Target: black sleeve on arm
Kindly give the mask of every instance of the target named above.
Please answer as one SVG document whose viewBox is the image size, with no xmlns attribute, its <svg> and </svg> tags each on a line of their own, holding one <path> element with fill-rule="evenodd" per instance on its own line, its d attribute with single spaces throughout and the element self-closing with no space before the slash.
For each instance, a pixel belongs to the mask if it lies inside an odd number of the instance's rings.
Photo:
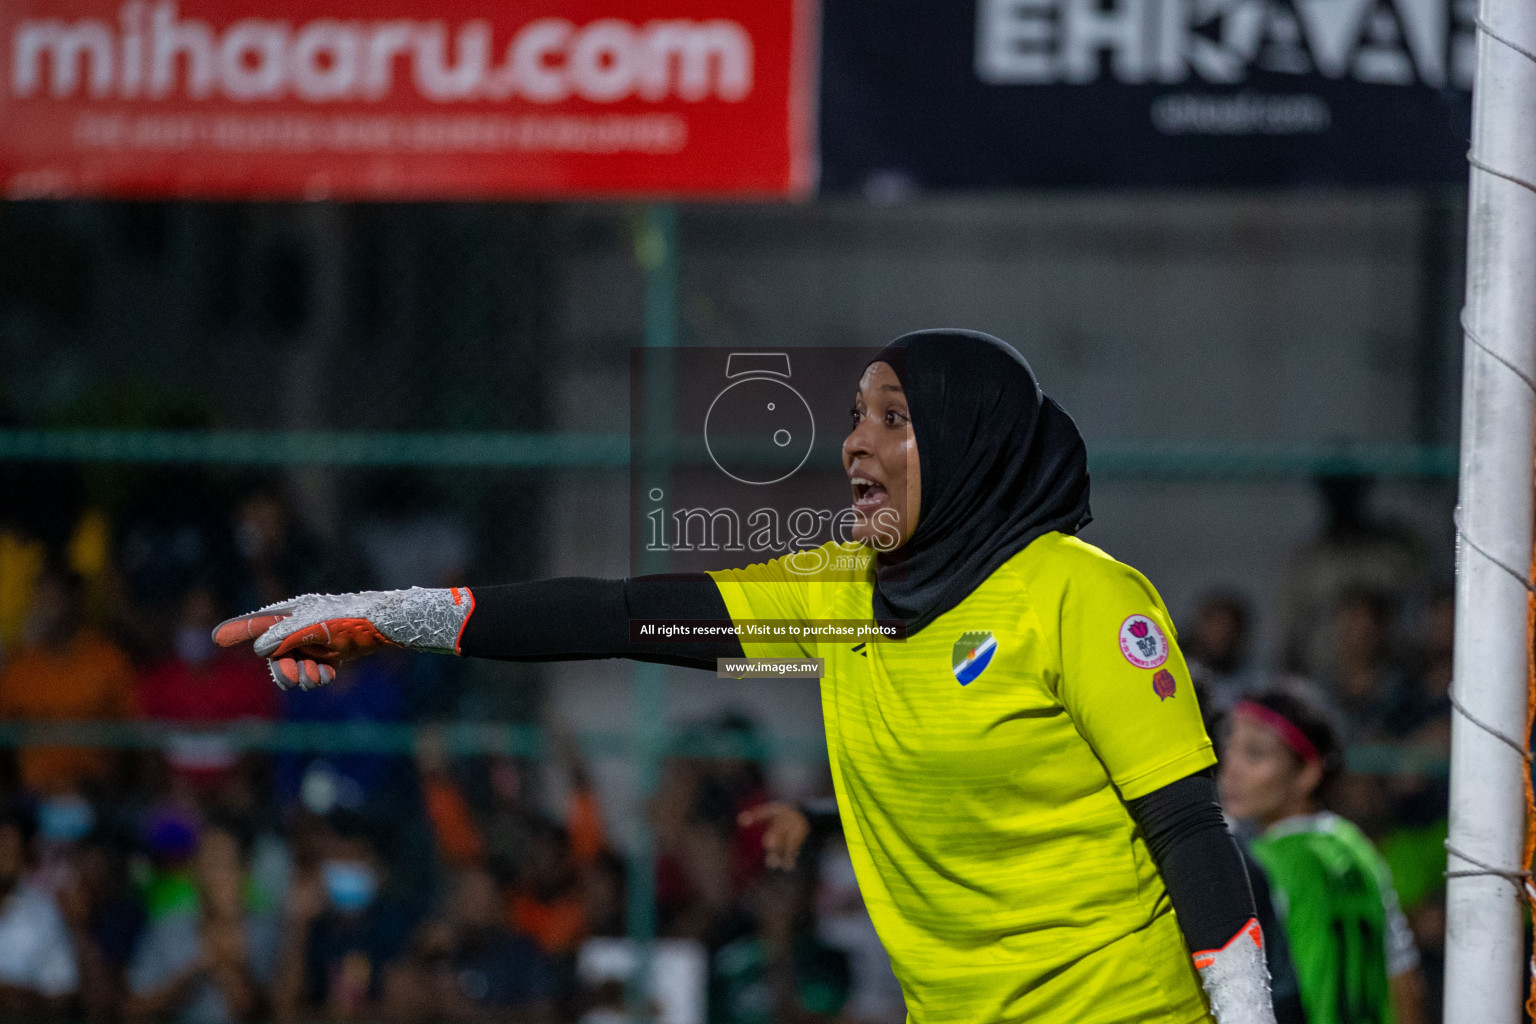
<svg viewBox="0 0 1536 1024">
<path fill-rule="evenodd" d="M 840 816 L 835 797 L 822 797 L 802 802 L 796 806 L 807 819 L 814 834 L 829 834 L 841 828 Z"/>
<path fill-rule="evenodd" d="M 729 625 L 730 616 L 714 580 L 701 572 L 612 580 L 584 577 L 559 578 L 525 583 L 471 588 L 476 602 L 459 642 L 462 655 L 511 661 L 546 661 L 620 658 L 698 668 L 714 669 L 716 658 L 744 656 L 738 639 L 728 635 L 712 641 L 676 641 L 631 637 L 630 619 L 675 620 Z"/>
<path fill-rule="evenodd" d="M 1217 800 L 1215 782 L 1209 771 L 1201 771 L 1127 803 L 1158 866 L 1191 952 L 1220 949 L 1257 913 L 1241 854 L 1227 827 Z"/>
</svg>

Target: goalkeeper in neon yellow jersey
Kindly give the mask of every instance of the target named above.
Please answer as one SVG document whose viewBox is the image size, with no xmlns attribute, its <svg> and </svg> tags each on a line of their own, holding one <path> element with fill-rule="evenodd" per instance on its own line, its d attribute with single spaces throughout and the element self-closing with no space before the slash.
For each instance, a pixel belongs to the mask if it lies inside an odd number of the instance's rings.
<svg viewBox="0 0 1536 1024">
<path fill-rule="evenodd" d="M 905 336 L 878 353 L 855 384 L 851 427 L 842 448 L 856 524 L 853 539 L 738 570 L 615 580 L 564 579 L 498 586 L 303 597 L 230 620 L 215 633 L 221 644 L 253 642 L 282 685 L 321 686 L 345 659 L 385 645 L 520 661 L 616 656 L 714 669 L 717 657 L 824 657 L 823 710 L 837 800 L 860 886 L 902 984 L 912 1024 L 1260 1024 L 1273 1024 L 1262 945 L 1243 864 L 1215 801 L 1214 758 L 1165 606 L 1145 577 L 1075 537 L 1090 519 L 1085 447 L 1073 420 L 1041 390 L 1024 358 L 996 338 L 968 331 L 927 331 Z M 898 643 L 708 641 L 670 642 L 633 636 L 628 623 L 639 620 L 876 619 L 903 622 L 908 639 Z"/>
<path fill-rule="evenodd" d="M 1319 702 L 1300 689 L 1279 689 L 1254 694 L 1236 706 L 1219 776 L 1226 808 L 1235 816 L 1253 821 L 1263 831 L 1251 844 L 1251 853 L 1269 875 L 1278 911 L 1285 924 L 1308 1024 L 1422 1024 L 1422 984 L 1418 954 L 1383 858 L 1354 824 L 1321 808 L 1321 795 L 1341 770 L 1344 749 Z"/>
</svg>

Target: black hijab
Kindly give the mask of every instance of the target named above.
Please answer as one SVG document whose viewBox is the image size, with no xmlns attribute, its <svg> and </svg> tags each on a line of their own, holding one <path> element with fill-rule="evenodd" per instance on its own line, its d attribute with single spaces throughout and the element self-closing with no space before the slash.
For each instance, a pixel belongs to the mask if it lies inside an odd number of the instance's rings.
<svg viewBox="0 0 1536 1024">
<path fill-rule="evenodd" d="M 921 497 L 917 528 L 904 547 L 878 555 L 873 605 L 876 619 L 906 619 L 913 634 L 959 603 L 1014 554 L 1048 531 L 1075 533 L 1091 521 L 1085 445 L 1072 418 L 1042 391 L 1028 363 L 1015 349 L 989 334 L 962 330 L 926 330 L 903 335 L 874 357 L 892 366 L 905 391 L 921 464 Z"/>
</svg>

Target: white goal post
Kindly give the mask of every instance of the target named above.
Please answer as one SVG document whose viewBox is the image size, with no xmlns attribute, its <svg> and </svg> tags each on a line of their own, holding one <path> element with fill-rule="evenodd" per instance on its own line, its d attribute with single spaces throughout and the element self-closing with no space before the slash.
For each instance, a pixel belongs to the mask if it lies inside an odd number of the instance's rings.
<svg viewBox="0 0 1536 1024">
<path fill-rule="evenodd" d="M 1521 900 L 1525 822 L 1527 675 L 1531 654 L 1526 622 L 1536 485 L 1533 478 L 1536 396 L 1536 3 L 1531 0 L 1481 0 L 1473 106 L 1464 369 L 1457 554 L 1456 635 L 1448 856 L 1445 1016 L 1446 1024 L 1514 1024 L 1525 1019 L 1521 1005 L 1523 956 Z"/>
</svg>

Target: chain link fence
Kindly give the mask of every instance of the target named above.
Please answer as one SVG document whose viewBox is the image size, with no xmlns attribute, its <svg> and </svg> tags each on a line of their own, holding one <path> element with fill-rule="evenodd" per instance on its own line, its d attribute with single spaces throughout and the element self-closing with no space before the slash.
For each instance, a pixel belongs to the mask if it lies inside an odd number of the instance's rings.
<svg viewBox="0 0 1536 1024">
<path fill-rule="evenodd" d="M 36 835 L 0 861 L 54 915 L 70 960 L 17 999 L 16 1013 L 86 1018 L 259 1019 L 795 1020 L 902 1021 L 904 1010 L 835 835 L 814 834 L 795 872 L 765 870 L 761 826 L 739 827 L 738 813 L 771 800 L 830 796 L 814 681 L 730 682 L 659 666 L 498 664 L 391 653 L 349 666 L 329 689 L 278 693 L 259 660 L 213 649 L 208 632 L 222 618 L 299 593 L 630 572 L 629 353 L 639 346 L 875 345 L 906 328 L 964 321 L 1016 341 L 1089 434 L 1102 544 L 1162 586 L 1216 705 L 1286 670 L 1328 685 L 1357 727 L 1342 805 L 1386 851 L 1422 947 L 1433 958 L 1442 886 L 1450 545 L 1454 409 L 1434 397 L 1445 354 L 1395 287 L 1412 276 L 1416 206 L 1401 196 L 1338 204 L 1328 241 L 1294 222 L 1312 208 L 1214 197 L 1192 212 L 1141 202 L 1011 201 L 677 211 L 602 207 L 4 204 L 0 218 L 0 836 Z M 1287 338 L 1313 362 L 1277 352 Z"/>
</svg>

